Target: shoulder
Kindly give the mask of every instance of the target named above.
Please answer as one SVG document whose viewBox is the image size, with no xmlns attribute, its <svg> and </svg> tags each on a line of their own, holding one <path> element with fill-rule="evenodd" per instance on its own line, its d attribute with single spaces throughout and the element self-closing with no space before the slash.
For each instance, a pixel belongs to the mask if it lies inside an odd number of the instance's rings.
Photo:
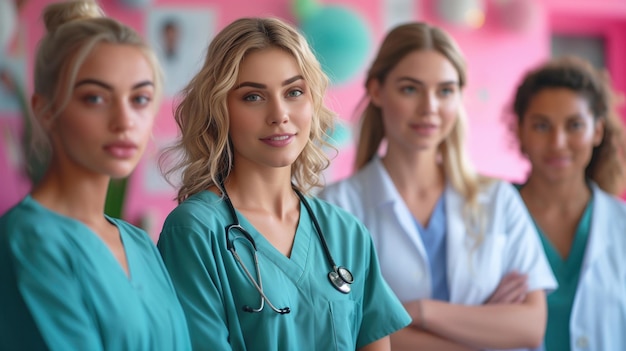
<svg viewBox="0 0 626 351">
<path fill-rule="evenodd" d="M 488 199 L 492 201 L 501 201 L 506 200 L 512 197 L 519 197 L 519 193 L 512 184 L 503 180 L 497 179 L 486 179 L 481 183 L 480 188 L 479 196 Z"/>
<path fill-rule="evenodd" d="M 334 204 L 330 203 L 325 200 L 315 197 L 306 197 L 316 218 L 322 223 L 323 223 L 333 231 L 350 230 L 350 232 L 367 233 L 367 231 L 361 221 L 351 213 L 344 209 Z"/>
<path fill-rule="evenodd" d="M 353 174 L 348 177 L 335 182 L 328 185 L 320 192 L 319 197 L 332 203 L 340 206 L 353 212 L 365 202 L 371 201 L 371 196 L 373 196 L 373 190 L 379 189 L 383 191 L 384 176 L 381 162 L 376 159 L 371 161 L 362 169 Z M 361 199 L 356 202 L 355 199 Z"/>
<path fill-rule="evenodd" d="M 221 233 L 228 224 L 232 223 L 231 215 L 221 198 L 217 195 L 208 191 L 203 191 L 190 197 L 180 204 L 167 216 L 158 239 L 157 245 L 161 250 L 166 246 L 171 245 L 175 242 L 179 244 L 183 242 L 200 242 L 205 243 L 219 241 L 223 236 L 215 234 Z"/>
<path fill-rule="evenodd" d="M 479 202 L 492 211 L 497 211 L 501 210 L 507 212 L 512 210 L 514 211 L 525 208 L 518 190 L 517 190 L 513 184 L 499 179 L 489 179 L 482 182 L 480 186 L 478 197 Z"/>
<path fill-rule="evenodd" d="M 107 219 L 112 223 L 117 226 L 120 232 L 125 234 L 125 236 L 132 238 L 133 241 L 144 244 L 153 245 L 153 243 L 148 233 L 144 230 L 124 220 L 107 216 Z"/>
<path fill-rule="evenodd" d="M 39 243 L 45 239 L 45 243 L 66 242 L 66 233 L 73 233 L 81 229 L 81 225 L 78 221 L 55 213 L 43 207 L 30 197 L 27 197 L 12 208 L 0 218 L 0 234 L 5 242 L 9 241 L 14 243 L 29 244 Z"/>
<path fill-rule="evenodd" d="M 323 199 L 334 199 L 342 197 L 348 197 L 355 194 L 361 194 L 366 187 L 368 177 L 363 172 L 358 172 L 346 178 L 344 178 L 328 185 L 320 192 L 319 197 Z"/>
<path fill-rule="evenodd" d="M 201 226 L 219 223 L 223 222 L 226 210 L 223 200 L 217 195 L 208 191 L 203 191 L 193 195 L 180 204 L 170 212 L 165 221 L 164 228 Z"/>
<path fill-rule="evenodd" d="M 612 217 L 623 222 L 626 222 L 626 202 L 622 199 L 619 198 L 604 191 L 594 184 L 593 183 L 592 188 L 595 204 L 595 206 L 601 206 L 602 211 L 606 213 L 607 215 Z"/>
</svg>

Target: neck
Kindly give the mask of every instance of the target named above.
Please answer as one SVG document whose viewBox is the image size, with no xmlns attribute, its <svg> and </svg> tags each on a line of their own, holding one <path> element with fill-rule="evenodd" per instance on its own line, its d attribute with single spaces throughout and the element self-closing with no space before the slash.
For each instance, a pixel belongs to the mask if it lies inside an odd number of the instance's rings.
<svg viewBox="0 0 626 351">
<path fill-rule="evenodd" d="M 226 189 L 230 199 L 234 207 L 243 211 L 248 210 L 265 212 L 279 218 L 283 218 L 289 214 L 295 207 L 299 209 L 299 199 L 292 188 L 290 168 L 288 173 L 283 170 L 274 170 L 274 172 L 261 173 L 239 172 L 233 171 L 229 176 L 225 184 Z"/>
<path fill-rule="evenodd" d="M 47 172 L 41 181 L 33 190 L 31 196 L 46 208 L 58 213 L 78 220 L 89 225 L 96 223 L 101 223 L 105 220 L 104 215 L 104 209 L 107 191 L 110 178 L 107 176 L 101 175 L 89 177 L 78 177 L 65 175 L 63 171 L 52 166 Z"/>
<path fill-rule="evenodd" d="M 581 174 L 580 176 L 556 182 L 549 181 L 535 174 L 531 173 L 531 175 L 526 183 L 521 190 L 522 196 L 526 202 L 531 202 L 535 205 L 541 205 L 541 207 L 562 207 L 579 206 L 588 202 L 591 196 L 591 192 L 585 181 L 584 174 Z"/>
<path fill-rule="evenodd" d="M 397 152 L 389 152 L 383 157 L 382 161 L 389 175 L 400 192 L 417 193 L 443 189 L 445 182 L 445 177 L 442 166 L 437 161 L 437 156 L 435 151 L 425 151 L 421 152 L 415 152 L 409 155 L 405 153 Z"/>
</svg>

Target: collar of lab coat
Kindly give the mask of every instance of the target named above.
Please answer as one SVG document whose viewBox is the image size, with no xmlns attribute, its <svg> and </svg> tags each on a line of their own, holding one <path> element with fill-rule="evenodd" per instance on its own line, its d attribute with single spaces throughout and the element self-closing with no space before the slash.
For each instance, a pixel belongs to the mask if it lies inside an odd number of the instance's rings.
<svg viewBox="0 0 626 351">
<path fill-rule="evenodd" d="M 591 188 L 593 195 L 594 206 L 592 215 L 590 232 L 583 262 L 582 271 L 586 271 L 594 261 L 601 256 L 610 244 L 610 234 L 616 232 L 624 233 L 626 230 L 626 224 L 623 211 L 618 211 L 624 208 L 623 203 L 615 204 L 620 201 L 600 189 L 596 183 L 591 182 Z M 620 226 L 621 228 L 617 230 L 608 226 Z"/>
</svg>

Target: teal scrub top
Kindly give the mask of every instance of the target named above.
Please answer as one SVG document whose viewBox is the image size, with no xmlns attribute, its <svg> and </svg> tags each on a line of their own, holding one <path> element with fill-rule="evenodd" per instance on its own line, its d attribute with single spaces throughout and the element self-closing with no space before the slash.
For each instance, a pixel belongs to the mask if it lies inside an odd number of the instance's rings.
<svg viewBox="0 0 626 351">
<path fill-rule="evenodd" d="M 539 234 L 547 258 L 558 283 L 558 288 L 547 296 L 548 316 L 544 346 L 546 351 L 570 351 L 570 319 L 583 261 L 591 226 L 591 221 L 593 209 L 593 196 L 586 207 L 576 229 L 573 242 L 568 257 L 564 259 L 543 232 L 533 219 L 536 229 Z M 517 189 L 521 189 L 522 185 L 515 185 Z"/>
<path fill-rule="evenodd" d="M 105 243 L 83 223 L 48 210 L 28 196 L 0 218 L 0 350 L 115 350 L 152 351 L 190 350 L 190 342 L 184 313 L 178 301 L 172 284 L 156 247 L 146 232 L 121 220 L 107 217 L 110 222 L 118 227 L 127 257 L 130 275 L 128 276 Z"/>
<path fill-rule="evenodd" d="M 277 251 L 238 211 L 239 222 L 250 234 L 256 243 L 263 290 L 268 299 L 278 308 L 289 307 L 291 312 L 287 314 L 277 314 L 266 304 L 260 313 L 244 312 L 243 306 L 260 307 L 261 297 L 227 247 L 225 229 L 233 220 L 225 202 L 217 195 L 206 190 L 190 197 L 173 211 L 166 220 L 158 245 L 171 276 L 186 314 L 194 350 L 355 350 L 407 326 L 412 320 L 382 277 L 371 238 L 364 226 L 348 213 L 316 198 L 308 198 L 311 208 L 318 220 L 336 265 L 347 267 L 355 277 L 349 294 L 342 294 L 332 286 L 327 276 L 331 269 L 309 214 L 301 203 L 300 217 L 290 258 Z M 256 271 L 251 248 L 247 240 L 236 239 L 235 248 L 252 276 L 256 279 Z"/>
<path fill-rule="evenodd" d="M 581 270 L 590 230 L 593 207 L 593 198 L 587 205 L 577 227 L 572 245 L 568 257 L 564 259 L 536 224 L 545 252 L 558 283 L 558 288 L 547 296 L 548 310 L 548 318 L 545 336 L 545 351 L 571 351 L 570 338 L 570 318 Z"/>
</svg>

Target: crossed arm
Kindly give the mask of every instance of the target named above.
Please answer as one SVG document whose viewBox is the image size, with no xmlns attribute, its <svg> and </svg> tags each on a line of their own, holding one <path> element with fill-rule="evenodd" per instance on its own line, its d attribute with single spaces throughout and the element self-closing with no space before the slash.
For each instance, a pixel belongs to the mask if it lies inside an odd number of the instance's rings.
<svg viewBox="0 0 626 351">
<path fill-rule="evenodd" d="M 546 319 L 546 304 L 544 291 L 539 290 L 526 293 L 525 276 L 513 274 L 505 277 L 492 297 L 482 305 L 474 306 L 461 305 L 432 300 L 418 300 L 405 303 L 405 307 L 413 319 L 413 323 L 408 327 L 392 335 L 391 340 L 394 350 L 436 349 L 441 350 L 464 350 L 522 348 L 533 348 L 541 345 L 545 331 Z"/>
</svg>

